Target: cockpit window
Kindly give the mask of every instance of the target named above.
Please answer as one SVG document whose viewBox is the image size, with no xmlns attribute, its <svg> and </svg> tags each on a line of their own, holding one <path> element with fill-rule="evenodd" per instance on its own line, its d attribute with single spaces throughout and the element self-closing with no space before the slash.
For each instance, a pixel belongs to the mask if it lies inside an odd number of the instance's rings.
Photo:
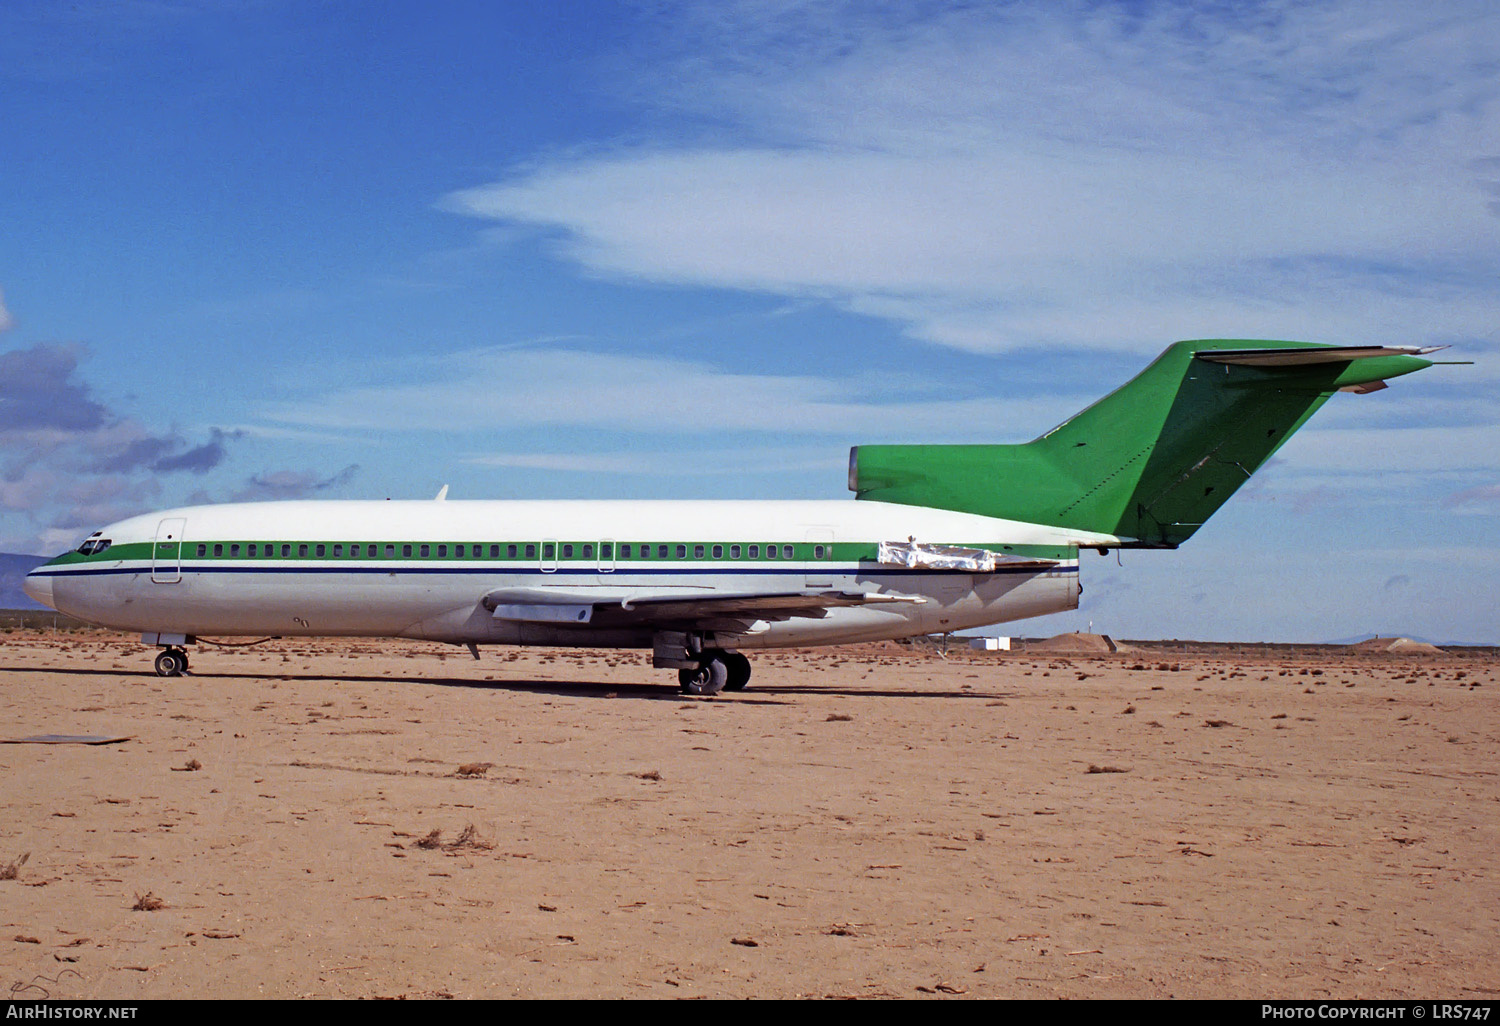
<svg viewBox="0 0 1500 1026">
<path fill-rule="evenodd" d="M 112 543 L 112 539 L 103 539 L 94 537 L 89 539 L 82 544 L 77 551 L 86 556 L 99 554 L 106 550 Z"/>
</svg>

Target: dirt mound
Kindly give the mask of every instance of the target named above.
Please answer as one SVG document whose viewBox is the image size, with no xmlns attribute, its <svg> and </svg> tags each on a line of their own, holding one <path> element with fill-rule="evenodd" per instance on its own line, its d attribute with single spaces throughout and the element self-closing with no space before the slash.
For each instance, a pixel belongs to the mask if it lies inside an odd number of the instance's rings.
<svg viewBox="0 0 1500 1026">
<path fill-rule="evenodd" d="M 1079 654 L 1107 654 L 1133 650 L 1129 647 L 1115 642 L 1107 635 L 1073 632 L 1034 642 L 1028 642 L 1025 647 L 1027 651 L 1054 653 Z"/>
<path fill-rule="evenodd" d="M 1408 656 L 1432 656 L 1445 654 L 1440 648 L 1428 643 L 1402 637 L 1374 637 L 1350 646 L 1353 651 L 1363 654 L 1384 654 Z"/>
</svg>

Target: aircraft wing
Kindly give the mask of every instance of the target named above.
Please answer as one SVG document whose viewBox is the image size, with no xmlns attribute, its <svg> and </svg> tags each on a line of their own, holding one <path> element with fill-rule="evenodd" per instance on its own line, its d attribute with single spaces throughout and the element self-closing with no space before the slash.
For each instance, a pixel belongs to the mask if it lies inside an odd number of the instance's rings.
<svg viewBox="0 0 1500 1026">
<path fill-rule="evenodd" d="M 922 597 L 813 589 L 780 593 L 638 593 L 603 597 L 583 590 L 561 591 L 546 589 L 502 589 L 488 593 L 481 602 L 494 618 L 543 623 L 603 626 L 648 626 L 659 629 L 743 629 L 756 621 L 780 621 L 795 617 L 824 618 L 832 607 L 923 602 Z"/>
</svg>

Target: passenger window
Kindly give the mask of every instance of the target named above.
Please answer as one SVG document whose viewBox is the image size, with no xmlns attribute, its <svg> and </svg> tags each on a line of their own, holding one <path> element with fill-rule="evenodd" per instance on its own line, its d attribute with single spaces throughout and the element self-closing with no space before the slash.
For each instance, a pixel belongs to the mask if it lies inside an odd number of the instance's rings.
<svg viewBox="0 0 1500 1026">
<path fill-rule="evenodd" d="M 573 544 L 564 544 L 562 547 L 562 554 L 563 558 L 572 558 L 574 549 Z"/>
<path fill-rule="evenodd" d="M 318 544 L 315 549 L 315 555 L 319 557 L 324 557 L 326 554 L 326 545 L 322 544 Z"/>
<path fill-rule="evenodd" d="M 594 547 L 592 543 L 587 543 L 583 545 L 582 556 L 585 559 L 592 559 L 594 555 Z"/>
<path fill-rule="evenodd" d="M 714 545 L 712 549 L 712 556 L 716 559 L 721 559 L 723 556 L 723 545 Z"/>
<path fill-rule="evenodd" d="M 543 559 L 553 559 L 555 556 L 555 543 L 543 543 Z"/>
<path fill-rule="evenodd" d="M 437 553 L 438 557 L 446 557 L 448 546 L 445 544 L 440 544 L 437 548 Z"/>
<path fill-rule="evenodd" d="M 518 553 L 518 549 L 517 545 L 512 544 L 507 546 L 507 558 L 514 559 Z"/>
<path fill-rule="evenodd" d="M 777 559 L 777 550 L 775 545 L 768 545 L 766 548 L 766 559 Z"/>
<path fill-rule="evenodd" d="M 730 546 L 731 559 L 740 559 L 742 554 L 742 549 L 740 545 L 736 544 Z"/>
<path fill-rule="evenodd" d="M 666 559 L 668 556 L 668 545 L 658 545 L 657 550 L 657 559 Z"/>
<path fill-rule="evenodd" d="M 825 556 L 825 547 L 820 544 L 814 546 L 814 559 L 823 559 Z"/>
<path fill-rule="evenodd" d="M 783 558 L 788 559 L 794 558 L 794 551 L 792 545 L 784 545 L 782 551 Z"/>
<path fill-rule="evenodd" d="M 753 559 L 760 559 L 760 549 L 758 545 L 753 544 L 748 547 L 748 558 Z"/>
<path fill-rule="evenodd" d="M 702 544 L 694 546 L 694 558 L 699 559 L 703 558 L 705 553 L 705 548 Z"/>
<path fill-rule="evenodd" d="M 201 543 L 197 545 L 197 556 L 202 557 L 206 556 L 207 552 L 207 546 Z M 85 543 L 87 547 L 92 548 L 91 543 Z"/>
<path fill-rule="evenodd" d="M 230 555 L 233 557 L 238 557 L 241 553 L 241 545 L 236 543 L 237 544 L 231 544 L 230 549 Z"/>
<path fill-rule="evenodd" d="M 213 554 L 215 557 L 219 557 L 223 555 L 223 544 L 215 544 L 213 547 Z"/>
<path fill-rule="evenodd" d="M 376 558 L 378 551 L 378 546 L 374 544 L 371 544 L 367 546 L 366 554 L 367 558 Z"/>
<path fill-rule="evenodd" d="M 299 544 L 297 553 L 299 558 L 308 556 L 308 546 L 305 544 Z"/>
<path fill-rule="evenodd" d="M 258 555 L 258 546 L 256 543 L 252 543 L 247 546 L 248 552 L 248 556 L 255 557 Z"/>
<path fill-rule="evenodd" d="M 384 548 L 384 554 L 386 558 L 394 558 L 396 554 L 396 547 L 392 544 L 387 544 Z"/>
<path fill-rule="evenodd" d="M 408 558 L 412 556 L 413 546 L 409 544 L 404 544 L 402 547 L 402 555 L 404 558 Z"/>
<path fill-rule="evenodd" d="M 455 558 L 464 558 L 466 554 L 466 546 L 461 544 L 456 546 L 455 547 Z M 476 555 L 478 555 L 477 545 L 476 547 Z"/>
<path fill-rule="evenodd" d="M 678 544 L 675 550 L 676 557 L 680 559 L 686 557 L 686 546 Z"/>
<path fill-rule="evenodd" d="M 620 558 L 625 559 L 631 558 L 632 554 L 632 546 L 628 543 L 620 545 Z"/>
<path fill-rule="evenodd" d="M 525 559 L 533 559 L 536 555 L 536 547 L 535 543 L 530 543 L 525 545 Z"/>
<path fill-rule="evenodd" d="M 430 546 L 426 544 L 420 545 L 420 556 L 424 558 L 430 556 Z"/>
</svg>

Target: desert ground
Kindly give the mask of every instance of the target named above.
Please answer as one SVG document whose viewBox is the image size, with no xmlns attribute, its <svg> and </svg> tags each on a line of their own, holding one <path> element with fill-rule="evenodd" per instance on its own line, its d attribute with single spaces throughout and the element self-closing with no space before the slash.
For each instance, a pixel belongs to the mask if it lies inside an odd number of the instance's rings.
<svg viewBox="0 0 1500 1026">
<path fill-rule="evenodd" d="M 1500 687 L 1494 657 L 975 653 L 887 645 L 758 655 L 749 691 L 690 700 L 642 652 L 486 650 L 478 663 L 461 649 L 407 642 L 279 641 L 247 649 L 194 648 L 192 676 L 163 680 L 135 639 L 101 632 L 11 631 L 0 636 L 0 734 L 128 736 L 115 744 L 0 744 L 0 968 L 13 998 L 334 997 L 1232 997 L 1492 999 L 1500 990 Z"/>
</svg>

